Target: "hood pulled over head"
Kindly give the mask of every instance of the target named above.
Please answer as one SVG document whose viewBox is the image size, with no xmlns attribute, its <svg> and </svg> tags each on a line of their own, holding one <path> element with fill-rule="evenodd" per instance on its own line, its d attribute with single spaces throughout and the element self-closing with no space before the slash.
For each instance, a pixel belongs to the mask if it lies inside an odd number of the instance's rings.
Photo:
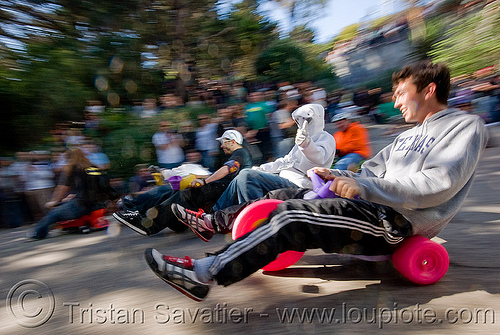
<svg viewBox="0 0 500 335">
<path fill-rule="evenodd" d="M 308 122 L 308 131 L 310 135 L 316 134 L 322 132 L 324 129 L 324 109 L 322 105 L 316 104 L 307 104 L 300 107 L 293 112 L 291 116 L 295 121 L 300 129 L 306 119 Z"/>
</svg>

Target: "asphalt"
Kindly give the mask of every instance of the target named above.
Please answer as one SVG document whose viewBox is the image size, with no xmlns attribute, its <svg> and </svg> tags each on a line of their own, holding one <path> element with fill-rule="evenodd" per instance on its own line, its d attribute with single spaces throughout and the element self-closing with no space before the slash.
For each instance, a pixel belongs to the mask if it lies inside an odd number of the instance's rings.
<svg viewBox="0 0 500 335">
<path fill-rule="evenodd" d="M 498 168 L 500 159 L 500 127 L 490 127 L 492 139 L 478 166 L 472 190 L 459 212 L 440 235 L 450 256 L 450 268 L 442 280 L 431 286 L 417 286 L 402 279 L 389 262 L 366 262 L 339 255 L 327 255 L 315 250 L 308 251 L 298 263 L 290 268 L 274 273 L 257 272 L 245 280 L 228 287 L 214 287 L 205 301 L 197 303 L 183 296 L 157 278 L 149 269 L 143 257 L 144 248 L 153 247 L 170 255 L 200 257 L 223 246 L 229 237 L 220 235 L 206 244 L 191 233 L 176 234 L 169 232 L 152 237 L 143 237 L 118 224 L 111 218 L 109 229 L 84 235 L 74 234 L 60 235 L 36 242 L 24 242 L 27 227 L 0 231 L 0 334 L 216 334 L 220 333 L 263 334 L 360 334 L 373 333 L 396 334 L 500 334 L 500 207 L 500 172 Z M 375 125 L 369 127 L 374 150 L 378 150 L 392 140 L 386 126 Z"/>
</svg>

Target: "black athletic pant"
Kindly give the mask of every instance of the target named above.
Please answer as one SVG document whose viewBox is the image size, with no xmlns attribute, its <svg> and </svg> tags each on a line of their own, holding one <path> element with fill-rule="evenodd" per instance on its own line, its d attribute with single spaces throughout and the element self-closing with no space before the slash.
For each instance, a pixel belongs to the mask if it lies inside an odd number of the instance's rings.
<svg viewBox="0 0 500 335">
<path fill-rule="evenodd" d="M 288 200 L 280 204 L 264 223 L 225 248 L 216 253 L 213 263 L 209 270 L 218 283 L 226 286 L 243 279 L 276 259 L 279 254 L 287 250 L 304 251 L 308 249 L 320 248 L 327 253 L 343 253 L 363 255 L 384 255 L 391 254 L 403 238 L 412 234 L 411 224 L 400 214 L 388 207 L 361 200 L 352 200 L 340 198 L 309 200 L 296 199 Z"/>
<path fill-rule="evenodd" d="M 303 188 L 283 188 L 275 190 L 269 192 L 263 197 L 238 204 L 214 212 L 212 222 L 214 229 L 219 233 L 227 233 L 231 232 L 234 222 L 239 214 L 248 206 L 257 201 L 265 199 L 277 199 L 281 200 L 298 199 L 302 199 L 306 193 L 312 190 Z"/>
<path fill-rule="evenodd" d="M 210 211 L 229 184 L 229 181 L 218 180 L 207 184 L 198 188 L 185 188 L 187 189 L 175 193 L 159 205 L 154 207 L 155 211 L 153 222 L 151 227 L 146 227 L 149 235 L 155 234 L 168 227 L 169 228 L 177 232 L 181 232 L 187 229 L 187 226 L 178 220 L 171 210 L 171 206 L 173 203 L 178 204 L 186 208 L 191 209 L 196 211 L 200 208 L 206 211 Z"/>
</svg>

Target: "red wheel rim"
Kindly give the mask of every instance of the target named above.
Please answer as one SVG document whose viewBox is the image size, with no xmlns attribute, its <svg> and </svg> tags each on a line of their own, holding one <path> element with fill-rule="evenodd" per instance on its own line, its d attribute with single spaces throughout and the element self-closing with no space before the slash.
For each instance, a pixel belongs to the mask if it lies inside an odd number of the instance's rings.
<svg viewBox="0 0 500 335">
<path fill-rule="evenodd" d="M 265 220 L 274 209 L 276 209 L 277 205 L 283 201 L 275 199 L 267 199 L 258 201 L 246 207 L 238 216 L 234 223 L 232 231 L 232 238 L 235 240 L 240 237 L 253 230 Z M 296 263 L 302 256 L 305 252 L 287 251 L 286 252 L 279 254 L 275 260 L 264 267 L 262 269 L 266 271 L 278 271 Z"/>
</svg>

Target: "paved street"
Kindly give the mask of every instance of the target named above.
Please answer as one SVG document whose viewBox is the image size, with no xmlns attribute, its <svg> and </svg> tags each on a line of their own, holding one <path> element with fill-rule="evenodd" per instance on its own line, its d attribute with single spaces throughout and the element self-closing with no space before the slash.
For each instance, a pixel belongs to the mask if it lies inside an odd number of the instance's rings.
<svg viewBox="0 0 500 335">
<path fill-rule="evenodd" d="M 0 231 L 0 334 L 227 334 L 231 333 L 252 334 L 367 334 L 371 333 L 398 334 L 499 334 L 500 312 L 500 147 L 499 126 L 490 128 L 495 146 L 487 148 L 479 165 L 472 191 L 458 214 L 440 235 L 450 255 L 450 269 L 442 281 L 430 286 L 415 286 L 401 279 L 388 262 L 369 263 L 337 255 L 326 255 L 318 251 L 308 251 L 294 267 L 272 274 L 256 273 L 249 278 L 229 287 L 214 287 L 205 301 L 197 303 L 183 296 L 157 278 L 149 269 L 143 258 L 144 248 L 153 247 L 171 255 L 201 257 L 207 252 L 218 250 L 230 236 L 217 236 L 209 243 L 204 243 L 191 233 L 175 234 L 170 232 L 152 237 L 143 237 L 118 225 L 113 219 L 108 230 L 84 235 L 61 235 L 37 242 L 24 242 L 26 227 Z M 390 141 L 391 137 L 381 135 L 386 131 L 386 126 L 371 126 L 370 130 L 375 151 Z"/>
</svg>

